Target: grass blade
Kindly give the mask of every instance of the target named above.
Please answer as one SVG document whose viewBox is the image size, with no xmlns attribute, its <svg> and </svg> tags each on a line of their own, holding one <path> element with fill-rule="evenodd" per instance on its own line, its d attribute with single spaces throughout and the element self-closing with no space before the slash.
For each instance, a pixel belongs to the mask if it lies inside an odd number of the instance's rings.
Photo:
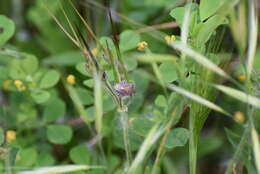
<svg viewBox="0 0 260 174">
<path fill-rule="evenodd" d="M 17 173 L 20 174 L 60 174 L 70 172 L 80 171 L 85 170 L 96 169 L 100 169 L 104 168 L 100 166 L 95 166 L 79 165 L 66 165 L 64 166 L 47 167 L 40 168 L 30 171 L 24 171 Z"/>
<path fill-rule="evenodd" d="M 260 108 L 260 99 L 254 96 L 249 95 L 239 90 L 229 87 L 221 85 L 214 85 L 215 87 L 216 88 L 226 94 L 232 97 L 245 103 L 250 104 L 255 107 Z"/>
<path fill-rule="evenodd" d="M 255 163 L 258 173 L 260 173 L 260 145 L 257 130 L 256 132 L 255 128 L 252 128 L 251 133 L 252 140 L 253 144 L 253 148 L 255 160 Z"/>
<path fill-rule="evenodd" d="M 189 56 L 189 58 L 191 58 L 203 66 L 219 75 L 227 79 L 232 79 L 229 75 L 220 68 L 206 57 L 197 52 L 190 48 L 186 45 L 180 42 L 176 42 L 178 41 L 171 43 L 171 46 L 176 49 Z"/>
<path fill-rule="evenodd" d="M 199 96 L 186 90 L 176 86 L 172 84 L 171 84 L 167 86 L 169 87 L 167 88 L 169 88 L 174 91 L 186 97 L 190 98 L 190 99 L 199 103 L 211 109 L 222 113 L 229 116 L 232 114 L 230 114 L 220 107 L 213 103 L 207 100 L 206 99 Z"/>
<path fill-rule="evenodd" d="M 257 23 L 256 6 L 256 1 L 254 0 L 250 0 L 248 1 L 249 9 L 249 33 L 248 44 L 247 61 L 247 73 L 249 77 L 251 73 L 253 68 L 254 59 L 256 51 L 257 43 L 257 37 L 258 33 L 257 29 L 258 27 Z"/>
<path fill-rule="evenodd" d="M 102 125 L 103 110 L 102 91 L 102 85 L 101 78 L 99 74 L 95 74 L 94 77 L 95 85 L 94 89 L 95 103 L 95 112 L 96 110 L 95 115 L 96 116 L 95 123 L 96 129 L 99 135 L 101 135 Z"/>
<path fill-rule="evenodd" d="M 149 53 L 143 54 L 135 53 L 130 55 L 132 56 L 130 57 L 136 58 L 138 61 L 146 63 L 153 63 L 170 62 L 175 62 L 179 59 L 177 57 L 167 54 L 161 54 Z"/>
<path fill-rule="evenodd" d="M 186 7 L 184 15 L 184 21 L 181 27 L 181 42 L 184 44 L 186 44 L 188 39 L 189 31 L 190 22 L 191 12 L 192 3 L 190 3 L 186 5 Z"/>
<path fill-rule="evenodd" d="M 163 131 L 163 129 L 160 129 L 158 124 L 151 128 L 151 129 L 148 134 L 146 138 L 140 148 L 136 156 L 136 157 L 130 167 L 127 173 L 128 174 L 135 174 L 136 172 L 136 171 L 142 163 L 146 155 L 151 148 L 160 137 L 162 135 Z"/>
</svg>

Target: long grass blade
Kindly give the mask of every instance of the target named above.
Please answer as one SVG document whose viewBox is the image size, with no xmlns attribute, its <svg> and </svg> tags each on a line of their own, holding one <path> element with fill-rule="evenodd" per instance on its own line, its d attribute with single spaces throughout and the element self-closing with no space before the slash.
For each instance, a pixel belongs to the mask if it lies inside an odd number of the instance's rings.
<svg viewBox="0 0 260 174">
<path fill-rule="evenodd" d="M 92 37 L 97 41 L 98 41 L 98 39 L 89 25 L 79 12 L 75 7 L 71 1 L 70 2 L 69 0 L 70 4 L 79 17 L 80 19 L 83 23 L 87 30 L 91 36 Z"/>
<path fill-rule="evenodd" d="M 232 79 L 229 75 L 220 68 L 206 57 L 197 52 L 190 48 L 186 45 L 180 42 L 176 42 L 178 41 L 171 43 L 171 46 L 176 49 L 180 51 L 189 56 L 189 58 L 191 58 L 203 66 L 219 75 L 227 79 Z"/>
<path fill-rule="evenodd" d="M 49 14 L 53 19 L 56 23 L 66 35 L 77 47 L 81 48 L 80 42 L 76 42 L 78 41 L 72 36 L 71 35 L 59 21 L 53 13 L 47 6 L 43 4 L 43 5 L 47 10 Z"/>
<path fill-rule="evenodd" d="M 70 21 L 70 20 L 64 9 L 63 5 L 60 3 L 60 6 L 64 16 L 65 16 L 67 23 L 68 23 L 71 30 L 74 36 L 74 37 L 79 44 L 80 42 L 80 41 L 72 24 Z"/>
<path fill-rule="evenodd" d="M 150 130 L 146 138 L 140 148 L 136 156 L 136 157 L 130 167 L 127 173 L 128 174 L 135 174 L 137 169 L 140 167 L 144 159 L 148 152 L 154 144 L 160 137 L 164 131 L 162 130 L 164 129 L 160 129 L 159 125 L 157 124 Z"/>
<path fill-rule="evenodd" d="M 256 1 L 254 0 L 250 0 L 248 1 L 249 9 L 249 33 L 248 44 L 247 61 L 247 73 L 248 77 L 249 77 L 252 71 L 253 67 L 254 59 L 256 51 L 257 43 L 258 27 L 257 23 L 258 23 L 256 12 Z"/>
<path fill-rule="evenodd" d="M 143 54 L 135 53 L 130 55 L 132 56 L 130 57 L 136 58 L 138 61 L 146 63 L 154 63 L 171 62 L 175 62 L 179 59 L 178 58 L 172 55 L 167 54 L 163 54 L 149 53 Z"/>
<path fill-rule="evenodd" d="M 104 169 L 104 167 L 99 166 L 95 166 L 79 165 L 65 165 L 63 166 L 48 167 L 44 167 L 40 168 L 30 171 L 24 171 L 17 173 L 20 174 L 60 174 L 69 172 L 84 171 L 92 169 Z"/>
<path fill-rule="evenodd" d="M 229 87 L 221 85 L 214 85 L 214 87 L 226 94 L 236 99 L 241 101 L 242 102 L 249 104 L 256 107 L 256 108 L 260 108 L 260 99 L 254 96 L 249 95 L 242 91 Z"/>
<path fill-rule="evenodd" d="M 252 128 L 251 133 L 252 140 L 253 144 L 253 149 L 254 153 L 255 163 L 258 173 L 260 173 L 260 145 L 257 130 L 256 132 L 255 128 Z"/>
<path fill-rule="evenodd" d="M 103 110 L 102 92 L 102 85 L 101 78 L 99 74 L 95 74 L 94 77 L 95 85 L 94 90 L 95 106 L 95 114 L 96 118 L 95 123 L 96 129 L 99 135 L 101 135 L 102 127 Z"/>
<path fill-rule="evenodd" d="M 183 44 L 187 44 L 187 43 L 189 32 L 190 21 L 191 11 L 192 4 L 190 3 L 186 5 L 186 9 L 185 10 L 183 23 L 181 29 L 181 41 Z M 188 0 L 190 1 L 192 0 Z"/>
<path fill-rule="evenodd" d="M 226 115 L 231 116 L 231 114 L 230 114 L 226 111 L 220 107 L 213 103 L 209 101 L 204 98 L 202 98 L 202 97 L 188 91 L 182 88 L 176 86 L 176 85 L 171 84 L 167 86 L 169 87 L 168 88 L 186 97 L 191 99 L 192 100 L 197 102 L 211 109 L 222 113 Z"/>
</svg>

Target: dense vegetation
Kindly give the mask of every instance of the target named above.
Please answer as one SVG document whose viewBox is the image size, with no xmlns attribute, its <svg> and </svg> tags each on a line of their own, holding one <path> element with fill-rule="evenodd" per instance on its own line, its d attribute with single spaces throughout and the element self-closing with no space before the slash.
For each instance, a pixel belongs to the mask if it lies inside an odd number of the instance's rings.
<svg viewBox="0 0 260 174">
<path fill-rule="evenodd" d="M 259 28 L 258 7 L 257 0 L 121 0 L 37 0 L 31 1 L 7 0 L 0 2 L 0 172 L 7 174 L 56 174 L 60 173 L 83 174 L 206 174 L 260 174 L 260 146 L 259 142 L 260 122 L 260 50 L 258 36 Z"/>
</svg>

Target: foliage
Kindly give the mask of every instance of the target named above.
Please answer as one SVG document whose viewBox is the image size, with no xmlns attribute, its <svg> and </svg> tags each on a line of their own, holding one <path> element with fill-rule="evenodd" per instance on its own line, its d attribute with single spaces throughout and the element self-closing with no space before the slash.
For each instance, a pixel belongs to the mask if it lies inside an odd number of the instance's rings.
<svg viewBox="0 0 260 174">
<path fill-rule="evenodd" d="M 8 174 L 15 173 L 28 174 L 39 173 L 104 174 L 102 173 L 129 174 L 216 173 L 211 170 L 212 165 L 227 174 L 234 172 L 238 173 L 242 170 L 250 174 L 260 172 L 260 149 L 259 144 L 260 118 L 259 65 L 260 49 L 257 45 L 258 33 L 256 6 L 255 0 L 201 0 L 200 2 L 171 0 L 137 0 L 117 1 L 113 0 L 109 3 L 94 1 L 37 0 L 32 2 L 0 2 L 0 39 L 0 171 Z M 5 11 L 1 12 L 1 6 L 5 6 L 11 12 Z M 224 168 L 220 166 L 224 161 L 229 163 Z M 184 169 L 188 162 L 189 169 Z"/>
</svg>

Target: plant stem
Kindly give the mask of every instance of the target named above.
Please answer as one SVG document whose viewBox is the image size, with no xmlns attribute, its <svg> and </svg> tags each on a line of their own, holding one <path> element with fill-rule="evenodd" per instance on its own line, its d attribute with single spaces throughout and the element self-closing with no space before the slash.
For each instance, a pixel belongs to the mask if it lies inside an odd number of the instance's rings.
<svg viewBox="0 0 260 174">
<path fill-rule="evenodd" d="M 131 151 L 129 140 L 129 131 L 128 118 L 127 113 L 126 111 L 122 111 L 121 113 L 120 111 L 120 117 L 123 129 L 123 136 L 125 149 L 127 161 L 127 170 L 130 165 L 132 160 Z"/>
<path fill-rule="evenodd" d="M 238 159 L 241 154 L 243 149 L 247 143 L 248 137 L 250 134 L 250 127 L 249 123 L 250 125 L 249 121 L 246 126 L 245 130 L 239 143 L 237 147 L 236 152 L 235 152 L 233 157 L 229 163 L 228 167 L 225 173 L 226 174 L 231 174 L 232 172 L 233 167 L 235 163 Z"/>
<path fill-rule="evenodd" d="M 190 135 L 189 148 L 189 158 L 190 170 L 190 174 L 196 174 L 197 157 L 197 141 L 198 137 L 196 132 L 195 131 L 194 126 L 195 122 L 194 118 L 195 119 L 193 114 L 191 111 L 190 113 L 189 126 L 191 137 Z"/>
</svg>

